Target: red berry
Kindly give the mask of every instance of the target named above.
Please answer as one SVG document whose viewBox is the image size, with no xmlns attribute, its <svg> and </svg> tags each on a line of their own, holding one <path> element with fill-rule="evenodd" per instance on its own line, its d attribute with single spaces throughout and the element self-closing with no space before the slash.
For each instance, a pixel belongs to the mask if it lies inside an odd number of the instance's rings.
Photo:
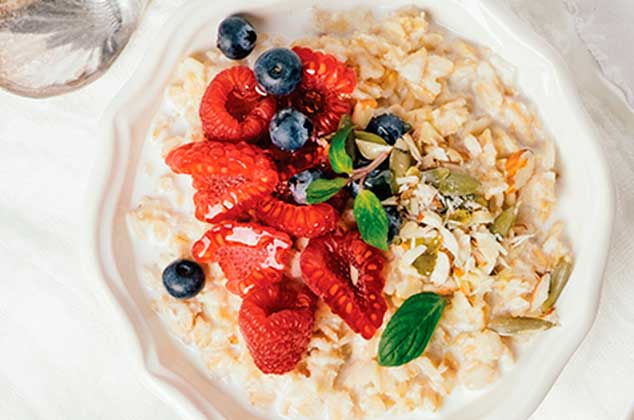
<svg viewBox="0 0 634 420">
<path fill-rule="evenodd" d="M 254 288 L 243 300 L 239 313 L 239 326 L 243 337 L 257 367 L 265 374 L 283 374 L 294 369 L 306 351 L 311 337 L 315 317 L 316 299 L 309 289 L 302 285 L 284 282 L 275 284 L 262 288 Z"/>
<path fill-rule="evenodd" d="M 366 339 L 370 339 L 382 324 L 387 305 L 382 293 L 385 282 L 383 274 L 384 258 L 379 251 L 363 242 L 357 231 L 346 233 L 336 233 L 311 240 L 299 259 L 304 281 L 313 292 L 318 296 L 357 333 L 361 334 Z M 354 280 L 351 267 L 355 270 Z"/>
<path fill-rule="evenodd" d="M 208 141 L 185 144 L 170 152 L 166 158 L 167 165 L 176 173 L 192 175 L 194 188 L 198 190 L 194 197 L 197 219 L 211 223 L 240 215 L 244 210 L 252 208 L 263 198 L 271 194 L 279 180 L 275 165 L 259 148 L 245 143 L 232 144 Z"/>
<path fill-rule="evenodd" d="M 274 197 L 268 197 L 260 202 L 256 210 L 256 214 L 259 220 L 268 225 L 284 231 L 295 237 L 306 237 L 311 238 L 323 235 L 331 231 L 335 228 L 338 217 L 337 213 L 333 207 L 328 204 L 324 203 L 309 205 L 298 205 L 286 202 Z"/>
<path fill-rule="evenodd" d="M 268 131 L 268 125 L 276 110 L 276 103 L 274 98 L 270 96 L 264 96 L 256 90 L 257 83 L 253 71 L 245 66 L 234 66 L 218 73 L 207 88 L 201 102 L 199 111 L 204 133 L 211 140 L 234 142 L 255 140 Z"/>
<path fill-rule="evenodd" d="M 337 60 L 334 56 L 297 46 L 292 49 L 302 59 L 303 69 L 302 81 L 291 97 L 291 101 L 294 107 L 312 119 L 316 135 L 319 136 L 330 133 L 336 130 L 342 115 L 350 113 L 352 109 L 353 103 L 351 96 L 356 86 L 356 75 L 354 70 Z"/>
<path fill-rule="evenodd" d="M 225 222 L 214 226 L 199 240 L 192 246 L 192 254 L 197 261 L 204 263 L 218 262 L 228 280 L 226 285 L 227 289 L 233 293 L 243 296 L 254 286 L 265 286 L 281 280 L 283 271 L 288 263 L 292 241 L 290 237 L 284 233 L 252 223 Z"/>
</svg>

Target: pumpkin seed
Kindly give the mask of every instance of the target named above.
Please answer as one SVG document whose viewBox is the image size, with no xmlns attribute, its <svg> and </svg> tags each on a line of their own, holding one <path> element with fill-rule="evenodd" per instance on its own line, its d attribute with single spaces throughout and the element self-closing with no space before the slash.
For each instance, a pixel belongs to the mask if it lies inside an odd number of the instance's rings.
<svg viewBox="0 0 634 420">
<path fill-rule="evenodd" d="M 502 336 L 511 336 L 521 334 L 528 334 L 549 329 L 555 326 L 555 324 L 549 321 L 538 318 L 528 317 L 520 317 L 500 316 L 490 319 L 488 327 Z"/>
<path fill-rule="evenodd" d="M 433 237 L 426 237 L 424 238 L 420 237 L 415 239 L 416 246 L 424 245 L 426 248 L 426 252 L 435 252 L 439 251 L 442 244 L 442 235 L 437 235 Z"/>
<path fill-rule="evenodd" d="M 380 136 L 373 133 L 367 132 L 368 131 L 355 130 L 354 133 L 356 139 L 368 142 L 379 144 L 387 145 L 388 143 L 381 137 Z"/>
<path fill-rule="evenodd" d="M 449 196 L 464 196 L 476 193 L 480 187 L 480 182 L 476 179 L 466 174 L 453 172 L 446 168 L 436 168 L 436 169 L 425 171 L 423 174 L 423 180 L 432 184 L 444 195 Z"/>
<path fill-rule="evenodd" d="M 387 144 L 388 143 L 382 144 L 358 139 L 357 138 L 355 142 L 359 151 L 363 157 L 369 160 L 373 160 L 377 158 L 382 154 L 386 152 L 390 152 L 393 147 Z"/>
<path fill-rule="evenodd" d="M 553 270 L 550 277 L 550 283 L 548 296 L 542 305 L 542 311 L 545 312 L 552 308 L 556 303 L 568 281 L 572 271 L 573 265 L 571 259 L 567 256 L 561 258 L 556 265 Z"/>
<path fill-rule="evenodd" d="M 412 264 L 417 270 L 421 275 L 428 277 L 433 273 L 436 263 L 438 256 L 438 252 L 430 253 L 426 252 L 417 257 Z"/>
<path fill-rule="evenodd" d="M 503 237 L 506 237 L 515 223 L 518 214 L 519 206 L 513 206 L 506 209 L 495 218 L 489 229 L 494 234 L 498 234 Z"/>
<path fill-rule="evenodd" d="M 416 258 L 412 264 L 421 275 L 429 277 L 433 273 L 438 256 L 438 252 L 442 244 L 442 237 L 438 235 L 432 238 L 416 238 L 415 242 L 417 246 L 423 245 L 427 246 L 425 252 Z"/>
<path fill-rule="evenodd" d="M 393 150 L 390 156 L 389 162 L 389 166 L 393 173 L 395 178 L 399 178 L 405 176 L 407 170 L 411 167 L 412 161 L 411 156 L 406 145 L 403 140 L 399 138 L 396 142 Z"/>
<path fill-rule="evenodd" d="M 431 184 L 437 187 L 441 181 L 447 178 L 451 173 L 450 169 L 442 168 L 437 168 L 423 172 L 423 181 Z"/>
<path fill-rule="evenodd" d="M 471 222 L 472 215 L 470 211 L 465 209 L 458 209 L 454 211 L 449 215 L 449 220 L 452 221 L 456 222 L 463 225 L 467 225 Z"/>
<path fill-rule="evenodd" d="M 468 175 L 460 173 L 451 172 L 446 178 L 440 180 L 438 184 L 438 189 L 443 195 L 450 196 L 463 196 L 476 193 L 480 186 L 480 182 L 476 179 Z"/>
</svg>

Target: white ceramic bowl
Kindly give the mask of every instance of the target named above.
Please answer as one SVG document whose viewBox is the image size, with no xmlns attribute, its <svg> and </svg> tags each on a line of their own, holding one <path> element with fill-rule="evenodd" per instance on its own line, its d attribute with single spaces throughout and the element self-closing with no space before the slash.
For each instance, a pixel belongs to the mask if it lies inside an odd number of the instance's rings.
<svg viewBox="0 0 634 420">
<path fill-rule="evenodd" d="M 570 357 L 591 327 L 596 314 L 613 217 L 614 199 L 609 173 L 594 130 L 580 102 L 564 62 L 518 18 L 491 1 L 465 0 L 376 0 L 370 3 L 378 9 L 414 4 L 429 11 L 435 21 L 464 37 L 487 47 L 517 67 L 519 88 L 535 105 L 546 127 L 556 140 L 562 176 L 558 212 L 564 219 L 575 254 L 576 265 L 568 286 L 558 304 L 561 326 L 536 337 L 519 359 L 513 370 L 484 392 L 464 404 L 449 401 L 446 408 L 431 417 L 439 419 L 472 419 L 507 420 L 528 418 L 544 397 Z M 103 127 L 105 135 L 99 157 L 102 164 L 96 171 L 84 238 L 84 263 L 87 275 L 103 279 L 107 296 L 112 297 L 121 319 L 121 330 L 128 347 L 121 350 L 135 355 L 134 374 L 138 374 L 182 412 L 182 418 L 217 418 L 242 419 L 255 418 L 239 403 L 210 379 L 192 354 L 169 335 L 150 308 L 138 276 L 124 219 L 125 212 L 133 206 L 130 201 L 141 148 L 167 82 L 179 61 L 190 52 L 213 46 L 218 21 L 232 12 L 246 12 L 255 17 L 261 29 L 291 34 L 301 29 L 307 18 L 307 8 L 313 5 L 328 9 L 350 8 L 369 4 L 361 0 L 319 0 L 276 0 L 210 2 L 206 0 L 192 0 L 165 26 L 162 34 L 149 48 L 144 64 L 127 84 L 105 117 Z"/>
</svg>

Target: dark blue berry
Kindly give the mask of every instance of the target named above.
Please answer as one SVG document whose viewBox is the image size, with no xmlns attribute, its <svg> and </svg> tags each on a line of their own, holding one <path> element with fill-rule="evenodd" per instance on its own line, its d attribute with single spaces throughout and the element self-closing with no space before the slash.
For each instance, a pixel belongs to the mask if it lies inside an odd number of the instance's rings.
<svg viewBox="0 0 634 420">
<path fill-rule="evenodd" d="M 295 175 L 291 177 L 288 181 L 288 186 L 294 200 L 297 204 L 307 204 L 307 189 L 311 182 L 322 177 L 323 173 L 319 170 L 315 169 L 306 170 Z"/>
<path fill-rule="evenodd" d="M 410 130 L 410 126 L 394 114 L 381 114 L 383 115 L 376 116 L 371 119 L 366 128 L 366 131 L 376 134 L 383 138 L 387 143 L 391 145 L 395 144 L 396 140 Z"/>
<path fill-rule="evenodd" d="M 378 168 L 369 173 L 364 181 L 363 185 L 365 189 L 372 191 L 380 200 L 384 200 L 394 195 L 392 188 L 393 176 L 390 170 Z M 354 182 L 349 184 L 347 188 L 353 197 L 356 197 L 360 190 L 358 183 Z"/>
<path fill-rule="evenodd" d="M 359 184 L 356 182 L 352 182 L 348 184 L 347 188 L 353 198 L 356 198 L 360 190 Z"/>
<path fill-rule="evenodd" d="M 253 26 L 245 19 L 239 16 L 230 16 L 221 22 L 218 29 L 217 42 L 217 46 L 226 57 L 230 59 L 237 60 L 242 59 L 248 56 L 254 48 L 257 39 L 257 35 Z"/>
<path fill-rule="evenodd" d="M 268 93 L 274 95 L 287 95 L 294 91 L 300 82 L 302 75 L 302 64 L 298 55 L 290 49 L 284 48 L 273 48 L 260 55 L 256 61 L 254 68 L 254 72 L 258 83 L 263 90 Z"/>
<path fill-rule="evenodd" d="M 392 174 L 390 170 L 375 169 L 375 170 L 369 173 L 364 182 L 364 187 L 370 190 L 381 200 L 385 200 L 393 195 L 392 188 Z"/>
<path fill-rule="evenodd" d="M 388 242 L 391 243 L 395 236 L 399 233 L 403 220 L 396 206 L 384 206 L 388 219 Z"/>
<path fill-rule="evenodd" d="M 309 118 L 299 111 L 289 108 L 276 112 L 271 121 L 269 127 L 269 132 L 272 143 L 280 149 L 288 151 L 295 151 L 302 147 L 312 135 L 313 125 Z"/>
<path fill-rule="evenodd" d="M 162 276 L 163 283 L 168 293 L 172 296 L 179 299 L 184 299 L 193 297 L 201 291 L 205 282 L 205 275 L 200 265 L 195 262 L 188 260 L 178 260 L 167 266 L 164 270 Z"/>
</svg>

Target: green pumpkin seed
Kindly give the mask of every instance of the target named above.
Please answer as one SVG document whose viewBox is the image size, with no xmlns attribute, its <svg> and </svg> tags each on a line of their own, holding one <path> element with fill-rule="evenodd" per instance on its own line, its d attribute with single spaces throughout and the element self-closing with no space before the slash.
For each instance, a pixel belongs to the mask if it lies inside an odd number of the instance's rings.
<svg viewBox="0 0 634 420">
<path fill-rule="evenodd" d="M 452 221 L 456 222 L 463 225 L 468 225 L 471 221 L 472 215 L 470 211 L 465 209 L 458 209 L 454 211 L 449 215 L 449 220 Z"/>
<path fill-rule="evenodd" d="M 354 133 L 356 139 L 364 141 L 378 144 L 387 145 L 387 143 L 383 138 L 376 134 L 365 131 L 355 130 Z"/>
<path fill-rule="evenodd" d="M 446 168 L 437 168 L 423 173 L 423 180 L 432 184 L 445 196 L 464 196 L 476 193 L 480 187 L 480 182 L 476 179 L 466 174 L 453 172 Z"/>
<path fill-rule="evenodd" d="M 432 274 L 435 267 L 438 255 L 438 252 L 442 244 L 442 237 L 438 235 L 432 238 L 418 238 L 415 240 L 416 246 L 425 245 L 426 249 L 424 253 L 417 257 L 415 261 L 412 264 L 421 275 L 429 277 Z"/>
<path fill-rule="evenodd" d="M 520 317 L 500 316 L 490 319 L 488 327 L 502 336 L 509 336 L 532 333 L 549 329 L 555 326 L 554 323 L 539 318 L 527 317 Z"/>
<path fill-rule="evenodd" d="M 393 173 L 395 178 L 404 177 L 412 164 L 412 159 L 407 146 L 403 140 L 399 138 L 396 142 L 393 150 L 390 156 L 389 163 L 389 167 Z"/>
<path fill-rule="evenodd" d="M 449 176 L 439 181 L 438 185 L 438 189 L 443 195 L 450 196 L 463 196 L 476 193 L 480 187 L 480 183 L 477 179 L 465 174 L 451 172 Z"/>
<path fill-rule="evenodd" d="M 440 248 L 442 244 L 442 236 L 438 235 L 432 237 L 420 238 L 416 238 L 415 241 L 416 246 L 424 245 L 426 248 L 426 252 L 437 252 Z"/>
<path fill-rule="evenodd" d="M 519 207 L 517 206 L 513 206 L 508 208 L 498 215 L 493 222 L 490 227 L 490 231 L 494 234 L 498 234 L 503 237 L 507 236 L 514 225 L 517 218 Z"/>
<path fill-rule="evenodd" d="M 450 176 L 451 172 L 449 169 L 443 168 L 437 168 L 423 172 L 423 181 L 431 184 L 437 187 L 441 181 L 445 179 Z"/>
<path fill-rule="evenodd" d="M 425 252 L 418 257 L 416 259 L 412 264 L 417 270 L 421 275 L 429 277 L 433 273 L 436 263 L 438 255 L 437 252 L 433 253 L 429 253 Z"/>
<path fill-rule="evenodd" d="M 571 259 L 568 257 L 562 257 L 558 262 L 551 273 L 549 291 L 547 298 L 542 305 L 542 311 L 546 312 L 552 308 L 556 303 L 563 290 L 567 283 L 572 272 L 573 265 Z"/>
</svg>

